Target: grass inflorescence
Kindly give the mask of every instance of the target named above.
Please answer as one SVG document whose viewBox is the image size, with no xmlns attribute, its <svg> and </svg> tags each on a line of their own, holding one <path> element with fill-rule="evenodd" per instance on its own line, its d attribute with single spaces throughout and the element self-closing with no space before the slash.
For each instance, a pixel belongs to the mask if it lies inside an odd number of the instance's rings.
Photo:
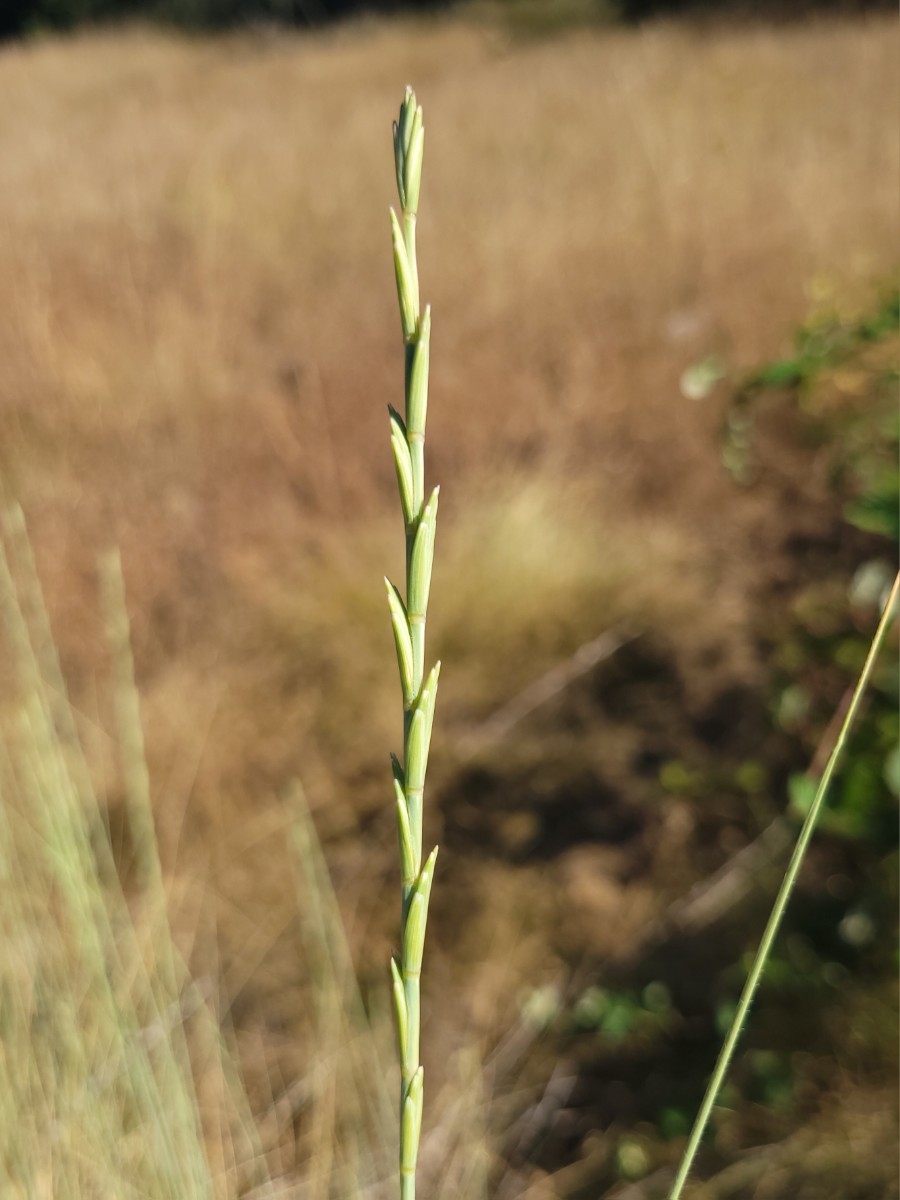
<svg viewBox="0 0 900 1200">
<path fill-rule="evenodd" d="M 402 927 L 400 955 L 391 962 L 393 996 L 401 1061 L 400 1136 L 400 1190 L 403 1200 L 413 1200 L 423 1106 L 424 1069 L 420 1062 L 420 978 L 429 901 L 438 847 L 433 849 L 423 864 L 423 795 L 440 668 L 438 662 L 425 677 L 425 627 L 431 580 L 439 491 L 436 487 L 426 503 L 424 483 L 424 455 L 430 343 L 430 308 L 421 311 L 416 249 L 416 228 L 424 142 L 423 113 L 409 87 L 393 129 L 395 161 L 401 216 L 391 209 L 393 253 L 405 353 L 405 416 L 390 408 L 391 442 L 406 533 L 406 600 L 389 580 L 385 581 L 401 679 L 404 720 L 403 761 L 392 759 L 402 878 Z"/>
</svg>

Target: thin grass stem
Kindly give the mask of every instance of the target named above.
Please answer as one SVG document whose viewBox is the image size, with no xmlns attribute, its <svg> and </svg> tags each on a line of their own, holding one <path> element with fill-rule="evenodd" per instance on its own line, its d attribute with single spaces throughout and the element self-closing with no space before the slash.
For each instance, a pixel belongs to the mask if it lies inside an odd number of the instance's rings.
<svg viewBox="0 0 900 1200">
<path fill-rule="evenodd" d="M 729 1069 L 738 1041 L 764 972 L 767 962 L 833 778 L 842 758 L 850 732 L 855 722 L 877 661 L 896 612 L 900 583 L 900 573 L 895 580 L 850 703 L 813 800 L 804 820 L 790 861 L 742 993 L 728 1033 L 722 1046 L 668 1199 L 679 1200 L 691 1170 L 714 1106 Z"/>
</svg>

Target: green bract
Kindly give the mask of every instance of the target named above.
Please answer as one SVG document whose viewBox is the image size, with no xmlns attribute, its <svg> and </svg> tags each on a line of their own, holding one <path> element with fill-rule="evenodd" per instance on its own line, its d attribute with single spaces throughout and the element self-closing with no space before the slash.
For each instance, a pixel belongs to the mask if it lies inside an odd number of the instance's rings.
<svg viewBox="0 0 900 1200">
<path fill-rule="evenodd" d="M 412 460 L 406 427 L 400 416 L 389 406 L 391 426 L 391 444 L 397 476 L 405 525 L 408 529 L 415 519 L 413 476 Z"/>
<path fill-rule="evenodd" d="M 424 617 L 426 613 L 430 587 L 439 492 L 439 488 L 435 488 L 429 501 L 421 514 L 413 540 L 408 579 L 408 607 L 411 620 Z"/>
<path fill-rule="evenodd" d="M 389 580 L 385 579 L 389 607 L 394 635 L 404 700 L 404 708 L 409 709 L 416 697 L 416 690 L 414 680 L 414 659 L 410 628 L 406 608 L 396 588 Z"/>
<path fill-rule="evenodd" d="M 418 321 L 418 287 L 414 268 L 411 262 L 406 242 L 395 211 L 390 209 L 392 228 L 394 263 L 404 341 L 410 343 L 415 339 Z"/>
<path fill-rule="evenodd" d="M 408 435 L 410 439 L 424 439 L 426 423 L 431 321 L 430 306 L 427 306 L 419 324 L 417 339 L 410 355 L 409 378 L 407 382 L 407 413 Z"/>
<path fill-rule="evenodd" d="M 414 219 L 418 209 L 424 141 L 423 115 L 421 107 L 417 105 L 415 95 L 411 87 L 407 87 L 398 122 L 393 125 L 395 165 L 399 198 L 405 215 Z"/>
</svg>

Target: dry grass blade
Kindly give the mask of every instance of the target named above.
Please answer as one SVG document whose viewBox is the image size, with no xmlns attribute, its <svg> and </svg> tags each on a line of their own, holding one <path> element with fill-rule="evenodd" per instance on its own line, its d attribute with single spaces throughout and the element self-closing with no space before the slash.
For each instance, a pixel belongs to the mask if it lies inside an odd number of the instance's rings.
<svg viewBox="0 0 900 1200">
<path fill-rule="evenodd" d="M 57 1197 L 225 1198 L 250 1185 L 260 1197 L 272 1189 L 237 1074 L 208 1007 L 191 982 L 170 936 L 162 875 L 156 847 L 133 678 L 118 558 L 108 558 L 103 569 L 116 681 L 116 700 L 131 840 L 136 849 L 137 896 L 129 901 L 120 885 L 103 810 L 92 787 L 50 631 L 20 511 L 5 513 L 0 546 L 0 639 L 15 677 L 11 698 L 0 713 L 0 865 L 6 898 L 0 916 L 5 953 L 0 969 L 4 1014 L 4 1051 L 0 1058 L 0 1177 L 4 1196 L 31 1196 L 50 1188 Z M 195 1092 L 191 1050 L 203 1055 L 208 1079 L 217 1074 L 224 1103 L 215 1132 Z M 217 1133 L 220 1153 L 209 1153 Z"/>
</svg>

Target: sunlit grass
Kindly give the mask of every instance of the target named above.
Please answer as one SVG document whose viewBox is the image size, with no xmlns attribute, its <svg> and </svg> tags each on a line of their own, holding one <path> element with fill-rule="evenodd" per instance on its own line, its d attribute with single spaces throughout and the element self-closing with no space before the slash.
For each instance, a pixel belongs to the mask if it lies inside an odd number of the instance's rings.
<svg viewBox="0 0 900 1200">
<path fill-rule="evenodd" d="M 447 480 L 431 627 L 434 651 L 452 663 L 441 684 L 445 736 L 432 764 L 437 785 L 492 713 L 605 630 L 626 627 L 677 646 L 687 689 L 715 688 L 711 663 L 731 657 L 746 681 L 755 668 L 745 620 L 758 535 L 718 466 L 713 407 L 683 402 L 677 380 L 701 350 L 741 365 L 773 354 L 816 294 L 852 295 L 897 258 L 896 50 L 884 21 L 692 35 L 671 26 L 523 45 L 457 24 L 354 28 L 314 39 L 188 41 L 139 30 L 5 47 L 0 55 L 0 128 L 10 149 L 0 164 L 0 275 L 14 283 L 0 294 L 0 471 L 26 509 L 78 716 L 67 717 L 56 665 L 3 689 L 6 868 L 17 898 L 7 908 L 13 1031 L 25 1038 L 55 987 L 63 990 L 44 1067 L 10 1058 L 4 1068 L 30 1125 L 6 1136 L 12 1163 L 39 1196 L 84 1149 L 126 1197 L 130 1186 L 231 1189 L 247 1170 L 304 1180 L 324 1200 L 330 1176 L 375 1196 L 394 1166 L 383 1158 L 391 1114 L 339 1110 L 390 1047 L 389 1015 L 374 1008 L 396 921 L 381 753 L 400 735 L 378 579 L 404 569 L 383 428 L 384 401 L 397 397 L 396 329 L 383 221 L 392 186 L 384 121 L 405 78 L 417 79 L 433 113 L 426 285 L 440 319 L 433 422 L 436 476 Z M 448 1197 L 479 1194 L 491 1088 L 474 1104 L 477 1052 L 462 1056 L 458 1091 L 448 1063 L 469 1022 L 437 954 L 432 1012 L 449 1016 L 435 1032 L 434 1136 L 423 1145 L 423 1167 Z M 363 1025 L 347 964 L 321 994 L 310 989 L 296 948 L 314 908 L 291 887 L 290 818 L 278 793 L 298 771 L 340 876 L 349 955 L 366 986 Z M 515 1018 L 517 987 L 545 954 L 534 934 L 472 984 L 471 1008 L 489 1045 Z M 92 581 L 97 554 L 113 541 L 123 546 L 147 747 L 142 755 L 124 634 L 100 618 Z M 75 737 L 107 680 L 94 674 L 112 630 L 119 725 L 91 732 L 85 765 Z M 78 1145 L 54 1141 L 61 1103 L 70 1122 L 101 1059 L 116 1064 Z M 501 868 L 505 947 L 530 883 Z M 257 1023 L 225 1047 L 234 998 Z M 223 967 L 194 931 L 199 909 L 219 939 Z M 159 1153 L 149 1166 L 135 1130 L 144 1122 Z M 150 1052 L 143 1033 L 166 1028 L 172 1044 Z M 101 775 L 117 753 L 109 817 Z M 71 1169 L 87 1190 L 100 1177 L 82 1160 Z M 105 838 L 121 807 L 128 833 Z M 474 108 L 492 111 L 492 129 L 472 121 Z M 333 1056 L 334 1038 L 354 1046 L 348 1059 Z M 166 869 L 149 837 L 155 822 Z"/>
</svg>

